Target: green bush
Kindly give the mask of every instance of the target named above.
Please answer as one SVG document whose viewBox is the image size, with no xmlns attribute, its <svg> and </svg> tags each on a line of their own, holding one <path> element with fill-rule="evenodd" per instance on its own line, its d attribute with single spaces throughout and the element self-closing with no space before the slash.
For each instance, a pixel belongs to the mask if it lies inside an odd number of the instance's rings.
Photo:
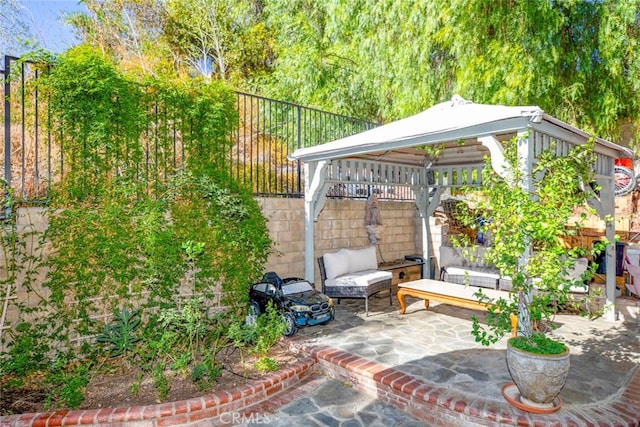
<svg viewBox="0 0 640 427">
<path fill-rule="evenodd" d="M 15 327 L 13 340 L 9 345 L 8 350 L 0 361 L 0 369 L 4 375 L 14 376 L 18 379 L 23 378 L 30 374 L 46 367 L 48 362 L 47 355 L 50 349 L 46 342 L 45 337 L 40 329 L 27 322 L 22 322 Z"/>
<path fill-rule="evenodd" d="M 280 312 L 269 302 L 265 313 L 257 317 L 254 323 L 249 322 L 244 319 L 237 319 L 229 326 L 228 336 L 233 342 L 236 347 L 242 347 L 245 345 L 251 345 L 251 352 L 264 357 L 272 346 L 273 347 L 286 329 L 286 325 Z"/>
</svg>

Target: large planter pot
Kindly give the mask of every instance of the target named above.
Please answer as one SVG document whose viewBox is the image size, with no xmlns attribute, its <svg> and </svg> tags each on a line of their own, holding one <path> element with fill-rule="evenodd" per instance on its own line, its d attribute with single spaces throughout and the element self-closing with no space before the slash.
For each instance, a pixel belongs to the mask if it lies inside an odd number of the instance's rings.
<svg viewBox="0 0 640 427">
<path fill-rule="evenodd" d="M 551 355 L 537 354 L 521 350 L 512 346 L 509 338 L 507 348 L 507 365 L 511 376 L 520 393 L 519 400 L 524 406 L 543 410 L 552 410 L 558 406 L 557 397 L 564 386 L 569 372 L 570 364 L 570 356 L 568 347 L 564 353 Z"/>
</svg>

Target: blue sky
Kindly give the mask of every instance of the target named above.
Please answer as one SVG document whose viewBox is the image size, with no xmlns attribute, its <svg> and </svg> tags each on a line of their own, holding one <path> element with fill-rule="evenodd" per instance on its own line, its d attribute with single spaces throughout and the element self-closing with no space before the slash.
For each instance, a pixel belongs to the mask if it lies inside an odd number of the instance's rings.
<svg viewBox="0 0 640 427">
<path fill-rule="evenodd" d="M 25 7 L 24 14 L 24 22 L 30 25 L 32 34 L 40 43 L 42 47 L 54 53 L 59 53 L 75 45 L 78 41 L 75 37 L 72 29 L 63 23 L 63 16 L 68 13 L 86 10 L 85 6 L 77 0 L 21 0 L 20 3 Z"/>
</svg>

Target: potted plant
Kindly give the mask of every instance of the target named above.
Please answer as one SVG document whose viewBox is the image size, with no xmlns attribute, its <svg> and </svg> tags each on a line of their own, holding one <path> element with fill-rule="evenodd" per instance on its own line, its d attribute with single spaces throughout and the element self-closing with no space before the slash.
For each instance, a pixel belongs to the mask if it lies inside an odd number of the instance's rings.
<svg viewBox="0 0 640 427">
<path fill-rule="evenodd" d="M 512 377 L 520 394 L 519 403 L 527 410 L 535 412 L 554 411 L 558 406 L 557 397 L 566 380 L 569 368 L 569 350 L 567 346 L 551 338 L 546 334 L 552 330 L 552 317 L 569 298 L 569 288 L 577 283 L 570 273 L 577 258 L 588 255 L 586 250 L 577 244 L 572 245 L 571 235 L 576 233 L 586 213 L 575 219 L 576 207 L 585 207 L 589 192 L 582 190 L 593 181 L 591 167 L 594 163 L 594 152 L 592 143 L 574 147 L 566 156 L 556 156 L 555 143 L 529 163 L 518 152 L 518 140 L 514 139 L 504 143 L 505 168 L 500 171 L 493 170 L 488 159 L 481 189 L 465 190 L 468 197 L 474 197 L 474 208 L 458 218 L 468 227 L 479 229 L 491 243 L 484 251 L 485 260 L 499 269 L 503 285 L 510 283 L 509 297 L 491 300 L 480 291 L 475 296 L 489 308 L 485 324 L 473 317 L 473 333 L 477 341 L 485 345 L 495 343 L 511 330 L 511 317 L 518 316 L 518 336 L 508 340 L 507 363 Z M 469 238 L 460 238 L 458 243 L 466 247 L 471 243 Z M 478 218 L 490 219 L 479 222 Z M 542 373 L 542 378 L 533 376 Z"/>
</svg>

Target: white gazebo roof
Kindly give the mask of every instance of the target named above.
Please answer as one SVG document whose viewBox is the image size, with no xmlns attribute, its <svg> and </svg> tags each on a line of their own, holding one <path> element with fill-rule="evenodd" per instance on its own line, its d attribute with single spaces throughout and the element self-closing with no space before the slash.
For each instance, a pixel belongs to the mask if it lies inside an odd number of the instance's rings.
<svg viewBox="0 0 640 427">
<path fill-rule="evenodd" d="M 443 102 L 415 115 L 377 127 L 361 133 L 316 146 L 296 150 L 289 157 L 293 160 L 312 161 L 350 157 L 367 158 L 407 164 L 419 164 L 424 162 L 424 150 L 415 151 L 415 147 L 445 143 L 455 148 L 454 153 L 441 152 L 437 164 L 465 163 L 482 161 L 482 150 L 473 149 L 474 141 L 485 136 L 493 135 L 502 140 L 512 137 L 516 132 L 526 129 L 537 129 L 548 135 L 575 143 L 586 142 L 591 136 L 587 133 L 550 116 L 537 106 L 512 106 L 477 104 L 454 95 L 451 101 Z M 614 157 L 631 157 L 631 152 L 625 148 L 596 137 L 597 152 L 605 152 Z M 462 148 L 460 141 L 465 141 L 466 150 Z M 475 156 L 469 154 L 474 151 L 481 151 Z"/>
</svg>

